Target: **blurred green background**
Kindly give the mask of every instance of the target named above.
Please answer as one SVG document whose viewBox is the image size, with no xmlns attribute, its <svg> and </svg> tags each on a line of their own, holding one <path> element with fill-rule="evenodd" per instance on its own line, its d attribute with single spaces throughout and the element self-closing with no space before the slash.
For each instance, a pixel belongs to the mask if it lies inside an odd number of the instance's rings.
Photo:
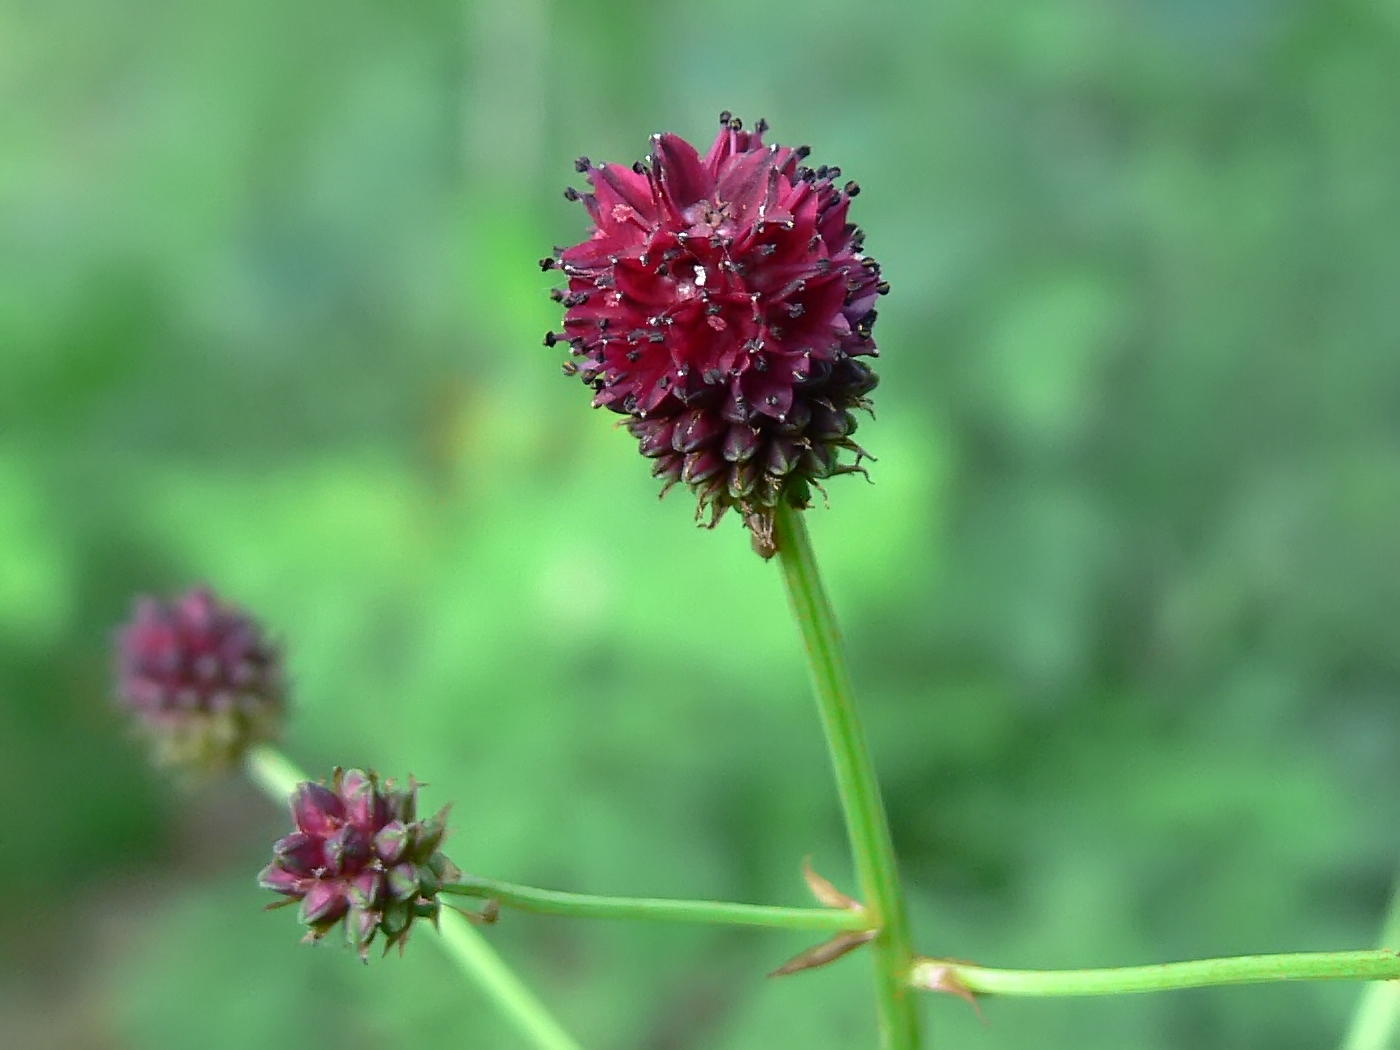
<svg viewBox="0 0 1400 1050">
<path fill-rule="evenodd" d="M 422 936 L 409 955 L 361 967 L 347 951 L 305 948 L 252 881 L 286 818 L 239 782 L 183 793 L 147 768 L 107 697 L 110 635 L 137 591 L 168 593 L 204 579 L 266 618 L 288 649 L 298 697 L 288 750 L 314 770 L 355 763 L 428 780 L 427 804 L 456 800 L 453 858 L 491 876 L 577 890 L 802 903 L 801 858 L 853 885 L 822 741 L 775 567 L 755 559 L 737 522 L 698 532 L 684 494 L 659 504 L 645 466 L 539 339 L 559 317 L 535 260 L 583 233 L 583 212 L 559 197 L 577 155 L 630 162 L 660 128 L 708 142 L 722 107 L 756 119 L 862 182 L 856 213 L 895 290 L 882 304 L 879 421 L 862 427 L 876 484 L 840 479 L 811 524 L 845 628 L 924 950 L 999 965 L 1114 965 L 1216 954 L 1369 946 L 1400 849 L 1400 76 L 1400 8 L 1388 0 L 761 1 L 514 0 L 510 3 L 8 0 L 0 13 L 0 757 L 12 809 L 0 830 L 0 1044 L 25 1050 L 522 1047 Z M 873 1046 L 866 959 L 778 983 L 761 975 L 810 941 L 801 935 L 598 924 L 510 915 L 490 936 L 589 1047 L 655 1050 Z M 1335 1044 L 1358 985 L 1220 990 L 1102 1001 L 987 1001 L 988 1026 L 951 998 L 924 1004 L 934 1046 L 952 1048 L 1317 1048 Z"/>
</svg>

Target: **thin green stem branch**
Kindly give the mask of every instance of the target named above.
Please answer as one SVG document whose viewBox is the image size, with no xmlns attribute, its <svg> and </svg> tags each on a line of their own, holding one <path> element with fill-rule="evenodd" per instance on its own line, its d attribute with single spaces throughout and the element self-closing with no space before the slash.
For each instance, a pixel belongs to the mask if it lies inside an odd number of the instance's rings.
<svg viewBox="0 0 1400 1050">
<path fill-rule="evenodd" d="M 1387 1050 L 1392 1045 L 1400 1013 L 1400 982 L 1372 983 L 1364 989 L 1341 1046 L 1343 1050 Z M 1381 947 L 1400 951 L 1400 882 L 1396 883 L 1392 895 L 1380 940 Z"/>
<path fill-rule="evenodd" d="M 802 513 L 782 503 L 776 512 L 775 535 L 778 557 L 794 613 L 806 647 L 810 671 L 843 809 L 863 902 L 881 928 L 872 942 L 881 1044 L 887 1050 L 914 1050 L 920 1045 L 917 1005 L 907 983 L 914 955 L 887 817 L 855 702 L 835 615 L 822 585 Z"/>
<path fill-rule="evenodd" d="M 504 906 L 534 913 L 589 918 L 626 919 L 720 924 L 834 932 L 867 929 L 871 927 L 871 919 L 863 912 L 840 909 L 776 907 L 713 901 L 595 896 L 534 888 L 472 876 L 467 876 L 443 887 L 441 892 L 497 901 Z"/>
<path fill-rule="evenodd" d="M 516 1028 L 540 1050 L 580 1050 L 579 1044 L 567 1033 L 465 917 L 447 908 L 440 913 L 438 943 L 459 969 L 491 998 Z M 286 801 L 299 784 L 311 779 L 279 751 L 266 744 L 249 748 L 244 760 L 245 773 L 271 798 L 280 802 Z"/>
<path fill-rule="evenodd" d="M 943 991 L 961 990 L 979 995 L 1051 997 L 1108 995 L 1161 991 L 1220 985 L 1331 979 L 1393 980 L 1400 977 L 1400 958 L 1394 950 L 1376 950 L 1321 953 L 1301 953 L 1218 958 L 1175 963 L 1119 968 L 1068 970 L 1014 970 L 990 968 L 951 960 L 919 959 L 910 978 L 914 987 Z"/>
</svg>

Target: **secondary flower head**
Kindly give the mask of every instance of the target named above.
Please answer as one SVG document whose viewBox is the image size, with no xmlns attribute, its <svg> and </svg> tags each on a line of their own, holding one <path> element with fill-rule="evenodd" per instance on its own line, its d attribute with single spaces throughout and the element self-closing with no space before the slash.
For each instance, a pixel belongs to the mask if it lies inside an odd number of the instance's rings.
<svg viewBox="0 0 1400 1050">
<path fill-rule="evenodd" d="M 116 668 L 118 701 L 135 715 L 140 730 L 151 739 L 158 763 L 215 771 L 236 764 L 249 744 L 278 736 L 285 704 L 285 684 L 280 654 L 256 621 L 234 606 L 222 603 L 208 587 L 197 587 L 168 603 L 146 596 L 138 599 L 132 619 L 118 631 Z"/>
<path fill-rule="evenodd" d="M 301 902 L 300 919 L 308 928 L 307 941 L 318 941 L 343 921 L 347 940 L 365 959 L 376 934 L 384 934 L 386 952 L 397 943 L 402 951 L 415 918 L 426 917 L 436 922 L 440 906 L 437 895 L 443 882 L 457 879 L 460 874 L 439 849 L 446 829 L 447 807 L 425 821 L 416 819 L 416 783 L 401 791 L 372 772 L 336 769 L 330 786 L 309 782 L 299 785 L 290 803 L 296 830 L 274 844 L 274 859 L 259 875 L 259 884 L 288 898 L 272 907 Z"/>
<path fill-rule="evenodd" d="M 553 293 L 566 309 L 563 335 L 547 334 L 546 345 L 567 341 L 575 359 L 565 367 L 594 389 L 594 404 L 620 413 L 667 488 L 684 481 L 714 525 L 730 506 L 740 510 L 761 555 L 772 556 L 773 515 L 780 501 L 806 508 L 811 486 L 832 475 L 862 471 L 853 410 L 864 407 L 879 379 L 862 359 L 878 354 L 872 336 L 876 297 L 888 290 L 877 263 L 862 254 L 863 233 L 847 219 L 856 183 L 839 184 L 840 168 L 806 166 L 807 149 L 764 145 L 765 121 L 746 132 L 739 120 L 724 112 L 719 135 L 705 157 L 676 134 L 656 135 L 647 161 L 629 167 L 578 160 L 577 169 L 588 176 L 592 192 L 565 191 L 568 198 L 582 199 L 594 224 L 588 239 L 541 262 L 566 274 L 569 288 Z M 842 449 L 855 454 L 854 462 L 841 462 Z"/>
</svg>

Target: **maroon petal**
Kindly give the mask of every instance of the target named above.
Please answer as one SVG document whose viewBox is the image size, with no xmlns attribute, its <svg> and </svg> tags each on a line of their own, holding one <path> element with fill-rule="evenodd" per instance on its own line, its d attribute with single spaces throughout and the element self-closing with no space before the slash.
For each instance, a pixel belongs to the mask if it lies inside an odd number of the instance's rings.
<svg viewBox="0 0 1400 1050">
<path fill-rule="evenodd" d="M 683 215 L 690 206 L 708 197 L 713 189 L 713 183 L 696 150 L 689 142 L 670 132 L 655 137 L 653 141 L 653 157 L 660 176 L 662 190 L 667 201 L 678 216 Z"/>
<path fill-rule="evenodd" d="M 303 876 L 308 876 L 326 863 L 322 846 L 322 840 L 302 832 L 294 832 L 278 841 L 274 846 L 274 855 L 283 866 Z"/>
<path fill-rule="evenodd" d="M 352 769 L 345 772 L 341 780 L 340 795 L 344 803 L 344 811 L 346 820 L 365 829 L 370 829 L 380 826 L 383 821 L 382 814 L 378 810 L 381 803 L 380 797 L 371 778 L 359 769 Z"/>
<path fill-rule="evenodd" d="M 290 896 L 299 897 L 303 895 L 310 880 L 288 870 L 274 862 L 263 869 L 258 876 L 259 885 L 263 888 Z"/>
<path fill-rule="evenodd" d="M 388 873 L 387 880 L 387 887 L 390 897 L 398 901 L 411 899 L 417 895 L 419 888 L 419 882 L 415 866 L 410 863 L 395 865 Z"/>
<path fill-rule="evenodd" d="M 832 203 L 822 214 L 819 225 L 819 232 L 830 250 L 844 247 L 850 239 L 846 231 L 849 200 L 844 198 Z"/>
<path fill-rule="evenodd" d="M 354 906 L 364 908 L 376 907 L 382 900 L 384 889 L 384 876 L 380 871 L 369 870 L 363 872 L 351 879 L 347 890 L 349 898 Z"/>
<path fill-rule="evenodd" d="M 367 950 L 374 937 L 382 919 L 382 914 L 374 910 L 353 906 L 346 917 L 346 935 L 349 943 L 360 950 L 362 957 L 367 956 Z"/>
<path fill-rule="evenodd" d="M 687 484 L 697 485 L 707 481 L 721 473 L 727 465 L 724 459 L 713 451 L 707 450 L 686 455 L 682 478 Z"/>
<path fill-rule="evenodd" d="M 376 855 L 386 864 L 395 864 L 401 859 L 408 847 L 410 840 L 410 834 L 403 822 L 399 820 L 392 820 L 375 835 L 374 846 Z"/>
<path fill-rule="evenodd" d="M 711 443 L 727 425 L 714 413 L 704 409 L 697 409 L 686 413 L 677 421 L 672 438 L 672 446 L 676 452 L 691 453 Z"/>
<path fill-rule="evenodd" d="M 354 874 L 369 860 L 371 851 L 369 837 L 356 825 L 346 823 L 325 840 L 324 849 L 327 867 L 334 874 Z"/>
<path fill-rule="evenodd" d="M 716 195 L 720 201 L 732 203 L 737 209 L 736 215 L 746 217 L 763 202 L 768 192 L 770 171 L 776 179 L 778 173 L 774 170 L 775 154 L 767 149 L 744 154 L 725 174 L 717 186 Z"/>
<path fill-rule="evenodd" d="M 326 836 L 343 821 L 345 814 L 343 802 L 333 791 L 323 785 L 311 782 L 306 782 L 298 786 L 291 803 L 294 821 L 301 831 L 314 836 Z"/>
<path fill-rule="evenodd" d="M 328 880 L 315 882 L 307 892 L 303 900 L 301 911 L 302 922 L 308 924 L 332 922 L 344 915 L 349 906 L 343 887 L 338 881 Z"/>
<path fill-rule="evenodd" d="M 762 430 L 747 425 L 740 424 L 728 426 L 721 452 L 725 459 L 734 462 L 745 462 L 753 456 L 761 445 Z"/>
<path fill-rule="evenodd" d="M 657 206 L 652 194 L 650 183 L 646 176 L 620 165 L 606 164 L 593 171 L 593 180 L 599 200 L 610 213 L 615 203 L 622 203 L 637 213 L 638 217 L 650 223 L 655 221 L 658 216 Z"/>
</svg>

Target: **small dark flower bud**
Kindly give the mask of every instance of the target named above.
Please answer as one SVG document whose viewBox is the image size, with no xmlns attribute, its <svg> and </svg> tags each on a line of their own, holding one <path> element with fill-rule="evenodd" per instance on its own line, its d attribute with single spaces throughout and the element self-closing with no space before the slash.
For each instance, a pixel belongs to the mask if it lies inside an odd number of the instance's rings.
<svg viewBox="0 0 1400 1050">
<path fill-rule="evenodd" d="M 301 904 L 300 915 L 310 941 L 319 941 L 344 918 L 347 941 L 365 958 L 377 934 L 383 932 L 386 952 L 396 944 L 403 950 L 415 916 L 436 919 L 440 906 L 437 895 L 442 885 L 459 877 L 459 871 L 439 850 L 446 831 L 447 808 L 425 821 L 415 820 L 417 785 L 399 791 L 372 772 L 336 769 L 330 786 L 308 782 L 300 784 L 290 803 L 296 830 L 275 844 L 273 861 L 259 875 L 259 885 Z"/>
<path fill-rule="evenodd" d="M 754 428 L 742 424 L 730 425 L 726 432 L 723 449 L 725 459 L 735 462 L 744 462 L 752 458 L 762 445 L 761 432 Z"/>
<path fill-rule="evenodd" d="M 250 744 L 275 739 L 280 732 L 285 704 L 285 684 L 280 653 L 253 619 L 233 606 L 222 603 L 208 587 L 197 587 L 175 601 L 162 602 L 148 596 L 138 599 L 132 619 L 118 631 L 116 647 L 116 692 L 119 703 L 135 715 L 140 732 L 151 740 L 156 762 L 196 771 L 220 771 L 236 765 Z"/>
<path fill-rule="evenodd" d="M 416 871 L 412 864 L 400 864 L 392 868 L 388 874 L 388 885 L 390 896 L 395 900 L 406 900 L 417 896 L 419 883 Z"/>
<path fill-rule="evenodd" d="M 395 864 L 402 858 L 407 850 L 410 838 L 407 827 L 402 821 L 395 819 L 386 824 L 375 837 L 375 850 L 380 860 L 386 864 Z"/>
<path fill-rule="evenodd" d="M 416 823 L 413 827 L 410 841 L 409 856 L 418 863 L 426 864 L 435 854 L 446 832 L 446 820 L 448 810 L 445 808 L 432 817 Z"/>
<path fill-rule="evenodd" d="M 588 238 L 560 255 L 571 286 L 561 301 L 578 375 L 594 390 L 593 404 L 629 417 L 628 426 L 668 489 L 679 481 L 690 488 L 713 526 L 731 506 L 739 510 L 761 553 L 770 557 L 773 518 L 779 503 L 807 507 L 813 483 L 850 470 L 839 454 L 853 451 L 847 412 L 869 406 L 866 397 L 877 381 L 874 371 L 852 359 L 877 355 L 873 331 L 877 296 L 888 290 L 877 263 L 859 254 L 863 235 L 847 218 L 856 183 L 838 187 L 839 167 L 802 165 L 810 150 L 764 146 L 765 121 L 748 131 L 727 111 L 717 139 L 705 156 L 675 134 L 655 135 L 648 164 L 631 168 L 614 164 L 585 167 L 593 192 L 582 196 L 593 224 Z"/>
</svg>

